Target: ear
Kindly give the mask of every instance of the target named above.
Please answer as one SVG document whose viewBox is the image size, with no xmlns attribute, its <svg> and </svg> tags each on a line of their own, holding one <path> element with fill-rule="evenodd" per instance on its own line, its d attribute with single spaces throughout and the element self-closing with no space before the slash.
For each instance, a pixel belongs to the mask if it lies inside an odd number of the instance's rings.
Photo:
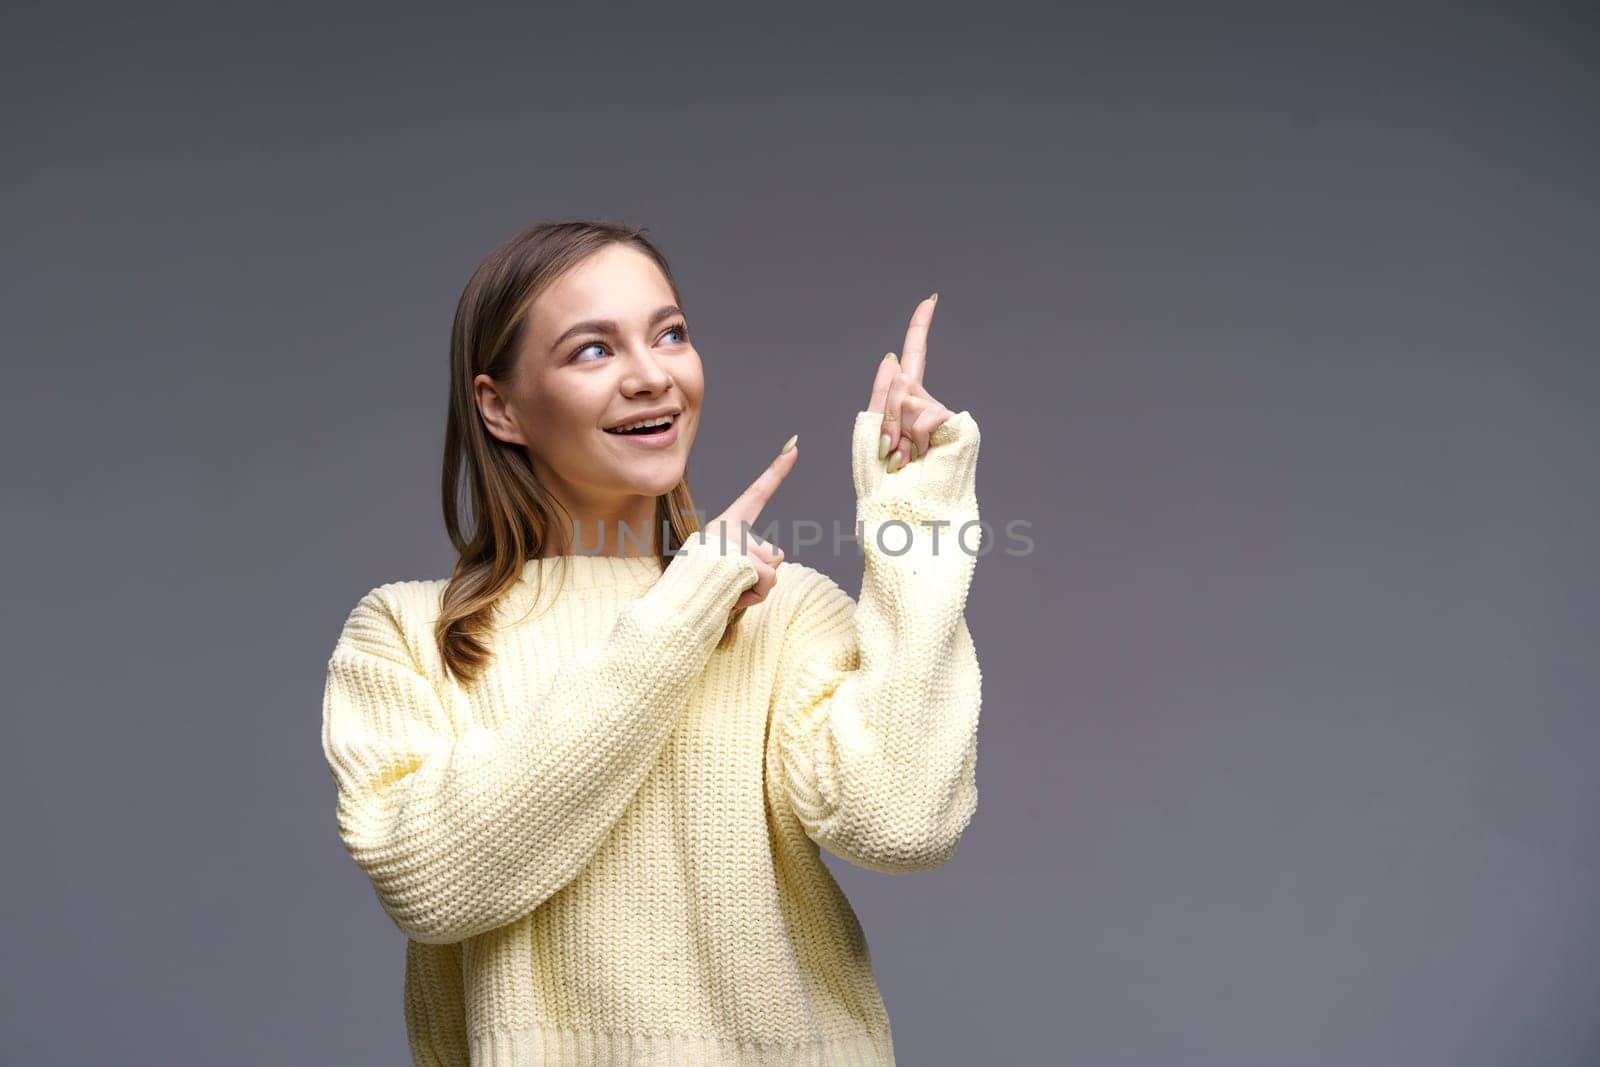
<svg viewBox="0 0 1600 1067">
<path fill-rule="evenodd" d="M 489 433 L 500 441 L 510 444 L 526 446 L 526 441 L 516 424 L 514 412 L 507 406 L 498 386 L 488 374 L 479 374 L 474 380 L 474 397 L 478 411 Z"/>
</svg>

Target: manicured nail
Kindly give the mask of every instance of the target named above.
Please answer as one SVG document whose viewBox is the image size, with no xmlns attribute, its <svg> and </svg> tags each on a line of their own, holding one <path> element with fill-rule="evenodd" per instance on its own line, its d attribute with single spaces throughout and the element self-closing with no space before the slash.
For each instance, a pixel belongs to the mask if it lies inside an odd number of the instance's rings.
<svg viewBox="0 0 1600 1067">
<path fill-rule="evenodd" d="M 903 453 L 897 449 L 889 459 L 887 465 L 886 470 L 891 473 L 899 469 L 902 463 Z"/>
<path fill-rule="evenodd" d="M 897 359 L 896 354 L 892 351 L 888 351 L 883 358 L 885 360 Z"/>
<path fill-rule="evenodd" d="M 929 298 L 931 302 L 936 303 L 938 299 L 939 295 L 936 291 Z"/>
<path fill-rule="evenodd" d="M 880 438 L 878 449 L 878 458 L 882 461 L 887 457 L 892 438 L 887 434 L 883 434 Z"/>
<path fill-rule="evenodd" d="M 787 453 L 793 449 L 797 441 L 798 435 L 796 434 L 788 438 L 784 445 L 780 450 L 780 455 Z"/>
</svg>

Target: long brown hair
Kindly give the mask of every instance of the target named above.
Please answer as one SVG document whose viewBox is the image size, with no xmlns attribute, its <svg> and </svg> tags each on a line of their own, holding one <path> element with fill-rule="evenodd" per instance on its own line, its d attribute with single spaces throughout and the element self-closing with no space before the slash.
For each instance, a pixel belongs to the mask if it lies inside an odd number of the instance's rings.
<svg viewBox="0 0 1600 1067">
<path fill-rule="evenodd" d="M 472 274 L 458 302 L 450 339 L 449 408 L 444 447 L 442 491 L 445 526 L 459 557 L 445 590 L 434 632 L 446 670 L 461 682 L 472 682 L 492 658 L 486 638 L 495 623 L 495 604 L 522 577 L 525 561 L 539 556 L 554 529 L 573 529 L 572 516 L 539 480 L 523 447 L 503 442 L 488 432 L 476 403 L 473 382 L 479 373 L 506 384 L 514 377 L 530 308 L 537 297 L 568 270 L 611 243 L 629 244 L 652 258 L 662 272 L 680 307 L 684 306 L 665 257 L 639 227 L 604 221 L 543 222 L 522 231 L 491 252 Z M 699 525 L 686 476 L 672 490 L 656 498 L 657 547 L 664 565 Z M 721 637 L 720 648 L 731 640 L 738 612 Z M 463 524 L 463 504 L 471 520 L 470 532 Z"/>
</svg>

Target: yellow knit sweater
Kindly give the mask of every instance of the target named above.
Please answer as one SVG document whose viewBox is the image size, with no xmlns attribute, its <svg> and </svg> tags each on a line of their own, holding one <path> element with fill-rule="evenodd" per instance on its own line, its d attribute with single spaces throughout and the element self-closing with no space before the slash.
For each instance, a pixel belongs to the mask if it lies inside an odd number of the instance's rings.
<svg viewBox="0 0 1600 1067">
<path fill-rule="evenodd" d="M 876 872 L 903 873 L 935 869 L 951 857 L 976 808 L 975 762 L 982 679 L 963 611 L 981 541 L 974 481 L 980 432 L 967 410 L 935 430 L 928 453 L 891 474 L 876 457 L 880 415 L 857 413 L 851 449 L 864 568 L 859 604 L 821 571 L 786 561 L 768 598 L 747 610 L 733 644 L 716 648 L 735 600 L 757 580 L 753 564 L 733 546 L 699 536 L 665 567 L 654 557 L 567 556 L 527 561 L 522 579 L 498 604 L 493 664 L 469 687 L 446 679 L 431 631 L 446 580 L 393 581 L 369 591 L 350 613 L 328 663 L 321 743 L 336 786 L 338 835 L 406 941 L 404 1016 L 414 1063 L 445 1065 L 893 1065 L 890 1027 L 861 926 L 817 849 Z"/>
</svg>

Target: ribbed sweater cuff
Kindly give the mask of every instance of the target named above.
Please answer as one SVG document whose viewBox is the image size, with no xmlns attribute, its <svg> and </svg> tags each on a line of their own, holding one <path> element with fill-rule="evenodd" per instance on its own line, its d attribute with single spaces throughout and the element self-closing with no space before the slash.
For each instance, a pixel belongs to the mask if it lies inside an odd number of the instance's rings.
<svg viewBox="0 0 1600 1067">
<path fill-rule="evenodd" d="M 725 629 L 734 605 L 743 591 L 755 585 L 759 577 L 754 563 L 733 538 L 725 549 L 719 539 L 708 538 L 703 531 L 692 534 L 664 570 L 661 576 L 639 602 L 643 610 L 654 613 L 661 622 L 694 640 L 715 641 Z"/>
<path fill-rule="evenodd" d="M 981 439 L 978 425 L 968 409 L 953 414 L 930 433 L 928 452 L 892 473 L 876 455 L 883 419 L 882 413 L 860 412 L 856 415 L 852 452 L 852 471 L 858 502 L 919 501 L 940 509 L 948 505 L 968 510 L 975 508 L 975 472 Z"/>
</svg>

